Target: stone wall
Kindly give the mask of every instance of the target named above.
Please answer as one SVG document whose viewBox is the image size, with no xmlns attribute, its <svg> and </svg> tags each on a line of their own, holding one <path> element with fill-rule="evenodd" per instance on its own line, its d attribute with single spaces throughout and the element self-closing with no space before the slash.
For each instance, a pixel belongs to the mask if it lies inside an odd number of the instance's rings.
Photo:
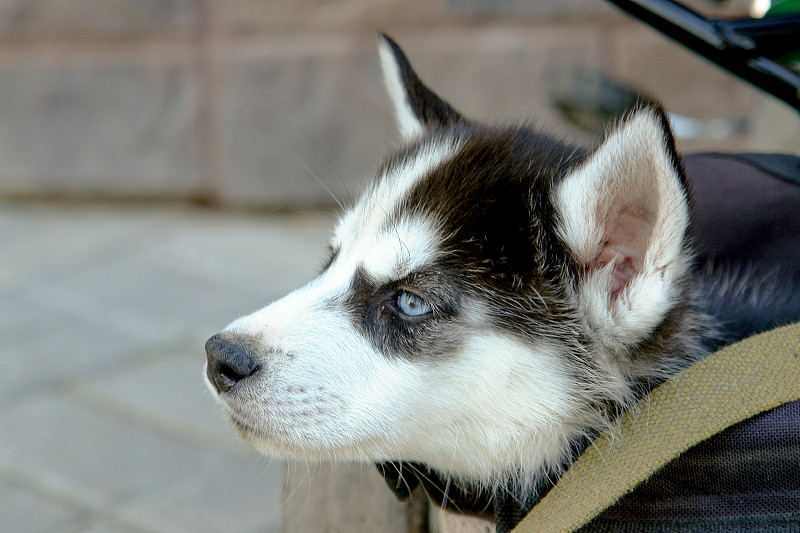
<svg viewBox="0 0 800 533">
<path fill-rule="evenodd" d="M 333 203 L 320 181 L 338 197 L 353 195 L 396 137 L 384 95 L 375 47 L 377 30 L 388 32 L 404 47 L 424 80 L 468 116 L 492 120 L 536 119 L 552 130 L 586 140 L 587 136 L 565 122 L 553 108 L 547 89 L 547 73 L 566 64 L 596 68 L 664 100 L 670 110 L 699 117 L 739 117 L 753 120 L 751 130 L 720 142 L 703 141 L 683 144 L 686 149 L 740 149 L 797 150 L 797 115 L 598 0 L 291 0 L 0 0 L 0 196 L 187 198 L 237 206 L 291 206 Z"/>
</svg>

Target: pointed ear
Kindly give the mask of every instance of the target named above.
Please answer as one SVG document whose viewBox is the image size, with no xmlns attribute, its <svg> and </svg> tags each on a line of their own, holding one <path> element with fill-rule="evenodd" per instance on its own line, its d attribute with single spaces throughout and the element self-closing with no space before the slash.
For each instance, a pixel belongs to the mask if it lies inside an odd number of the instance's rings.
<svg viewBox="0 0 800 533">
<path fill-rule="evenodd" d="M 578 304 L 596 330 L 611 336 L 608 341 L 628 344 L 640 341 L 660 323 L 675 304 L 682 288 L 681 281 L 688 269 L 689 255 L 684 244 L 689 214 L 686 183 L 665 113 L 657 105 L 647 104 L 633 111 L 582 164 L 577 167 L 554 188 L 553 200 L 558 220 L 557 230 L 577 266 L 577 290 Z"/>
<path fill-rule="evenodd" d="M 463 119 L 453 108 L 424 85 L 413 70 L 405 54 L 393 40 L 384 34 L 379 35 L 379 54 L 386 88 L 393 105 L 397 124 L 403 138 L 408 139 L 416 136 L 431 128 L 451 125 Z"/>
</svg>

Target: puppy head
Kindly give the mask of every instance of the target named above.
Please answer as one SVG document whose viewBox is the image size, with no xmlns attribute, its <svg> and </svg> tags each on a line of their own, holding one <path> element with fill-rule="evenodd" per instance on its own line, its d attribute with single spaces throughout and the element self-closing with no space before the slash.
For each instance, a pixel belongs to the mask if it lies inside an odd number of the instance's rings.
<svg viewBox="0 0 800 533">
<path fill-rule="evenodd" d="M 415 461 L 466 480 L 492 485 L 515 471 L 524 477 L 561 465 L 572 441 L 605 422 L 609 404 L 625 403 L 636 383 L 663 364 L 646 346 L 668 347 L 680 327 L 674 311 L 685 294 L 687 205 L 685 185 L 664 114 L 657 106 L 640 106 L 594 151 L 584 152 L 523 127 L 488 127 L 468 121 L 421 82 L 397 45 L 383 35 L 379 48 L 385 79 L 405 145 L 383 164 L 365 195 L 342 215 L 330 242 L 330 257 L 317 279 L 262 309 L 235 321 L 208 342 L 207 380 L 239 435 L 269 456 L 378 462 L 393 460 Z"/>
</svg>

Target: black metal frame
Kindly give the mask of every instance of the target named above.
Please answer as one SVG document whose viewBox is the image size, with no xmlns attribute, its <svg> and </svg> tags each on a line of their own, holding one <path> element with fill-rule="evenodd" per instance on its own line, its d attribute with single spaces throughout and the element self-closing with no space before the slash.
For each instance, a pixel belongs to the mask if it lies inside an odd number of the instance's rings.
<svg viewBox="0 0 800 533">
<path fill-rule="evenodd" d="M 800 112 L 800 74 L 775 60 L 788 53 L 800 50 L 800 14 L 770 16 L 762 19 L 742 19 L 730 20 L 706 18 L 673 0 L 607 0 L 685 46 L 752 84 L 782 100 Z"/>
</svg>

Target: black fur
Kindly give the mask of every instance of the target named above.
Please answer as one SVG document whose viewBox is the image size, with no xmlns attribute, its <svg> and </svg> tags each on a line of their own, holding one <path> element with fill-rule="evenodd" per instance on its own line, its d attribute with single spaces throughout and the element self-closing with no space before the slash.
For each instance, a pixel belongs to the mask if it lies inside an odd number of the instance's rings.
<svg viewBox="0 0 800 533">
<path fill-rule="evenodd" d="M 375 348 L 387 357 L 403 357 L 439 361 L 456 352 L 461 343 L 448 324 L 457 318 L 460 308 L 460 292 L 454 281 L 457 275 L 432 266 L 423 271 L 419 271 L 387 284 L 375 284 L 361 268 L 357 270 L 348 291 L 347 304 L 351 319 L 357 328 L 365 334 Z M 397 300 L 400 291 L 410 291 L 426 300 L 433 308 L 433 313 L 420 317 L 407 317 L 398 309 Z"/>
<path fill-rule="evenodd" d="M 412 68 L 410 63 L 402 50 L 390 37 L 381 33 L 380 37 L 387 43 L 394 56 L 402 77 L 402 81 L 407 91 L 407 98 L 412 110 L 420 121 L 429 127 L 440 126 L 453 126 L 462 120 L 461 115 L 457 112 L 446 102 L 424 85 Z"/>
</svg>

